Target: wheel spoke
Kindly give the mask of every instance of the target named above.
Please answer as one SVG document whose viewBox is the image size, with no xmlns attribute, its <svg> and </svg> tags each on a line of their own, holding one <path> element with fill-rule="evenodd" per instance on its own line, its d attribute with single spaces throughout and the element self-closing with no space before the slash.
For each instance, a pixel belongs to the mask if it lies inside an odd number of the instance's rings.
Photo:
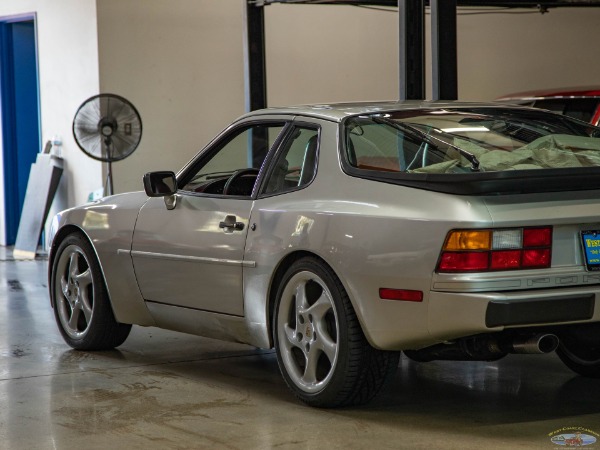
<svg viewBox="0 0 600 450">
<path fill-rule="evenodd" d="M 306 365 L 303 377 L 302 378 L 303 382 L 309 385 L 314 385 L 317 381 L 317 368 L 319 355 L 320 351 L 312 346 L 305 354 L 306 358 Z"/>
<path fill-rule="evenodd" d="M 317 321 L 321 321 L 327 313 L 332 308 L 332 304 L 331 300 L 328 296 L 324 291 L 316 302 L 305 311 L 307 314 L 311 314 L 315 319 Z"/>
<path fill-rule="evenodd" d="M 82 311 L 84 314 L 87 323 L 90 323 L 91 318 L 92 314 L 92 305 L 90 301 L 89 300 L 88 295 L 80 291 L 79 298 Z"/>
<path fill-rule="evenodd" d="M 306 295 L 306 282 L 301 282 L 296 286 L 295 295 L 295 327 L 294 334 L 290 340 L 294 346 L 300 347 L 300 344 L 294 338 L 303 333 L 302 332 L 302 327 L 306 320 L 305 316 L 305 312 L 308 305 Z"/>
<path fill-rule="evenodd" d="M 78 322 L 80 315 L 82 311 L 80 307 L 76 307 L 71 310 L 71 316 L 69 320 L 68 324 L 71 330 L 75 331 L 78 330 Z"/>
<path fill-rule="evenodd" d="M 331 363 L 333 364 L 337 350 L 336 337 L 330 335 L 331 332 L 327 326 L 326 317 L 327 313 L 332 310 L 332 304 L 331 300 L 325 291 L 324 291 L 318 300 L 307 311 L 307 313 L 312 315 L 314 324 L 317 334 L 317 339 L 315 344 L 319 349 L 325 353 Z"/>
<path fill-rule="evenodd" d="M 301 348 L 296 338 L 297 334 L 296 330 L 293 329 L 286 324 L 284 327 L 285 334 L 288 344 L 290 344 L 290 348 L 293 347 L 297 347 Z"/>
<path fill-rule="evenodd" d="M 332 365 L 334 363 L 337 350 L 337 343 L 333 340 L 324 324 L 320 323 L 316 326 L 317 330 L 317 340 L 314 345 L 325 354 L 329 360 Z"/>
<path fill-rule="evenodd" d="M 65 298 L 70 301 L 69 297 L 69 284 L 67 280 L 63 277 L 62 277 L 60 281 L 61 286 L 61 290 Z"/>
<path fill-rule="evenodd" d="M 296 313 L 297 317 L 300 313 L 304 313 L 308 305 L 306 294 L 306 281 L 298 284 L 296 288 L 296 292 L 295 296 L 296 302 Z"/>
<path fill-rule="evenodd" d="M 74 278 L 78 275 L 79 271 L 78 266 L 79 257 L 79 253 L 75 251 L 71 253 L 70 258 L 68 271 L 69 275 L 68 281 L 70 285 L 73 281 L 73 277 Z"/>
<path fill-rule="evenodd" d="M 80 289 L 84 289 L 88 287 L 92 282 L 92 278 L 90 269 L 88 268 L 83 272 L 74 276 L 75 281 L 79 283 Z"/>
<path fill-rule="evenodd" d="M 93 302 L 93 298 L 89 298 L 89 287 L 92 283 L 92 279 L 91 272 L 89 266 L 85 271 L 79 274 L 75 278 L 76 283 L 78 286 L 78 299 L 83 313 L 87 322 L 90 323 L 92 314 Z"/>
</svg>

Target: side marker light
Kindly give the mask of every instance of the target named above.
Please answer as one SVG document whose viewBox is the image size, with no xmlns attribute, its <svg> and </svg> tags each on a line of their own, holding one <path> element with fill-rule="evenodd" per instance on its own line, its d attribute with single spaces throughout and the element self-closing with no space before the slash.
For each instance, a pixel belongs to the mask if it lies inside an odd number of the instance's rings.
<svg viewBox="0 0 600 450">
<path fill-rule="evenodd" d="M 423 291 L 413 290 L 396 289 L 388 288 L 379 288 L 379 294 L 380 298 L 386 300 L 406 301 L 413 302 L 422 302 L 423 298 Z"/>
</svg>

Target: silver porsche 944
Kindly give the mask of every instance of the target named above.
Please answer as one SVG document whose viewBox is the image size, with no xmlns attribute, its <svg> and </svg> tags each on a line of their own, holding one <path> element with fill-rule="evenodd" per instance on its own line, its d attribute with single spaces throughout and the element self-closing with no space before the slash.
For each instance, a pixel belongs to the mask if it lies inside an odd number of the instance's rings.
<svg viewBox="0 0 600 450">
<path fill-rule="evenodd" d="M 412 360 L 496 360 L 510 353 L 545 353 L 556 351 L 567 367 L 584 376 L 600 377 L 600 310 L 595 308 L 600 291 L 600 129 L 574 119 L 534 109 L 493 104 L 408 102 L 324 105 L 260 110 L 241 117 L 214 139 L 179 172 L 154 172 L 144 175 L 144 191 L 116 195 L 60 213 L 53 221 L 49 266 L 50 296 L 59 330 L 70 347 L 83 350 L 111 349 L 124 343 L 133 324 L 158 327 L 275 350 L 283 378 L 295 395 L 310 406 L 331 407 L 364 403 L 372 399 L 397 368 L 401 350 Z"/>
</svg>

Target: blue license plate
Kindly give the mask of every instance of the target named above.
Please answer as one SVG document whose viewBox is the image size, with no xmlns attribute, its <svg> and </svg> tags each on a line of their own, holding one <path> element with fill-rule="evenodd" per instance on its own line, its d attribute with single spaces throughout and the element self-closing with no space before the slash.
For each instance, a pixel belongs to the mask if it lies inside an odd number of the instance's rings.
<svg viewBox="0 0 600 450">
<path fill-rule="evenodd" d="M 581 232 L 585 261 L 587 270 L 592 271 L 596 271 L 600 270 L 600 230 L 587 230 Z"/>
</svg>

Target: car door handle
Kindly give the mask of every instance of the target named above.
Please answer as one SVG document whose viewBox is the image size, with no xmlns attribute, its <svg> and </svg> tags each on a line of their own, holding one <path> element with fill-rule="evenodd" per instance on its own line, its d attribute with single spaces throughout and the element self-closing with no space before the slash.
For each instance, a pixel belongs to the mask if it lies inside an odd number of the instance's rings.
<svg viewBox="0 0 600 450">
<path fill-rule="evenodd" d="M 242 222 L 236 221 L 236 216 L 232 215 L 227 215 L 224 220 L 219 223 L 219 228 L 223 229 L 227 232 L 231 232 L 235 230 L 240 231 L 244 229 L 244 223 Z"/>
</svg>

